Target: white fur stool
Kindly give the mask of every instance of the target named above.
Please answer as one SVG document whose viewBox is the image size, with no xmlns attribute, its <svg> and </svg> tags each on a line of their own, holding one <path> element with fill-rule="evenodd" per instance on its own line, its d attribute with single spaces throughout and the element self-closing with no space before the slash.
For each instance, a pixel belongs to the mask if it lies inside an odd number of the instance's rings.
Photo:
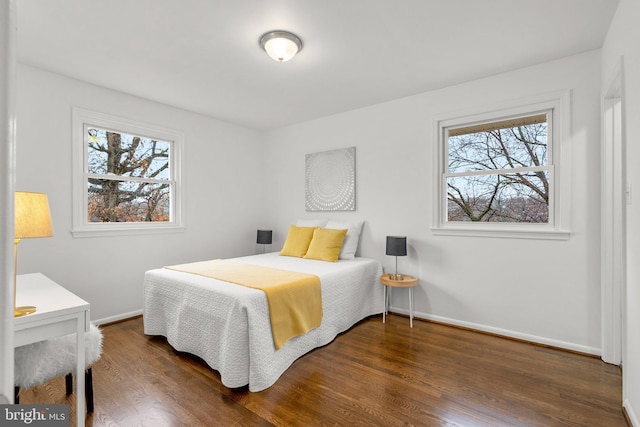
<svg viewBox="0 0 640 427">
<path fill-rule="evenodd" d="M 66 375 L 66 394 L 72 394 L 72 379 L 71 372 L 75 372 L 76 364 L 76 333 L 60 337 L 38 342 L 15 348 L 14 354 L 15 364 L 14 382 L 15 386 L 15 404 L 19 403 L 19 392 L 21 388 L 29 388 L 46 382 L 55 377 Z M 86 366 L 85 395 L 87 403 L 87 412 L 93 412 L 93 393 L 91 365 L 100 358 L 102 350 L 102 333 L 98 327 L 92 324 L 89 331 L 85 333 L 85 360 Z"/>
</svg>

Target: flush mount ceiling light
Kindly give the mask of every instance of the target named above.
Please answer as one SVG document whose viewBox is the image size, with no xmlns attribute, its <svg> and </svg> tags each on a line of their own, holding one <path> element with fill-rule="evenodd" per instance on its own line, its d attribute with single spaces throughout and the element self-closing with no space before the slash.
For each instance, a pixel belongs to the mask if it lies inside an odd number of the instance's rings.
<svg viewBox="0 0 640 427">
<path fill-rule="evenodd" d="M 303 45 L 301 39 L 294 34 L 284 31 L 272 31 L 263 35 L 260 39 L 260 45 L 271 58 L 279 62 L 286 62 L 292 58 L 302 49 Z"/>
</svg>

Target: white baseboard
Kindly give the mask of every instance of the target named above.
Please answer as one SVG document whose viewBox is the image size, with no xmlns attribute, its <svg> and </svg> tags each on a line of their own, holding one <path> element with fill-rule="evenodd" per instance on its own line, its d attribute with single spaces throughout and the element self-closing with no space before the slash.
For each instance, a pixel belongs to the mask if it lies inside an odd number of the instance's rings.
<svg viewBox="0 0 640 427">
<path fill-rule="evenodd" d="M 623 406 L 625 410 L 630 422 L 631 422 L 632 427 L 640 427 L 640 422 L 633 409 L 628 399 L 624 399 L 623 404 Z"/>
<path fill-rule="evenodd" d="M 117 315 L 100 319 L 94 320 L 91 322 L 97 325 L 100 325 L 114 322 L 138 316 L 143 314 L 143 310 L 142 309 L 134 311 L 128 313 L 124 313 Z"/>
<path fill-rule="evenodd" d="M 489 326 L 430 314 L 419 312 L 414 312 L 414 317 L 467 328 L 522 340 L 560 348 L 598 356 L 602 356 L 599 348 L 585 346 L 577 344 L 538 336 Z M 95 320 L 92 322 L 98 325 L 110 323 L 141 315 L 144 311 L 141 309 L 135 311 Z M 395 307 L 390 307 L 390 311 L 392 311 L 406 315 L 409 315 L 408 310 L 402 309 Z M 640 424 L 633 425 L 640 427 Z M 632 408 L 628 408 L 632 413 Z"/>
<path fill-rule="evenodd" d="M 494 334 L 498 335 L 550 346 L 579 352 L 599 356 L 601 356 L 601 349 L 568 342 L 561 341 L 552 339 L 505 329 L 497 328 L 489 326 L 430 314 L 418 312 L 414 312 L 414 318 L 419 318 L 462 327 Z M 390 307 L 391 312 L 392 311 L 409 316 L 409 310 L 394 307 Z"/>
</svg>

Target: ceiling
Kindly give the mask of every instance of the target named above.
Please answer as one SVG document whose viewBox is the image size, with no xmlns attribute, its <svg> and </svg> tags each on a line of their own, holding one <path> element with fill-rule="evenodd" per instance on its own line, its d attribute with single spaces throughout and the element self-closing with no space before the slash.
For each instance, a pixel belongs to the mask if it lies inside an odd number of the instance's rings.
<svg viewBox="0 0 640 427">
<path fill-rule="evenodd" d="M 18 0 L 17 4 L 18 22 L 17 61 L 88 82 L 259 130 L 276 128 L 460 83 L 601 47 L 619 0 L 242 0 Z M 278 29 L 295 32 L 305 43 L 299 55 L 284 64 L 273 61 L 259 47 L 258 40 L 263 33 Z"/>
</svg>

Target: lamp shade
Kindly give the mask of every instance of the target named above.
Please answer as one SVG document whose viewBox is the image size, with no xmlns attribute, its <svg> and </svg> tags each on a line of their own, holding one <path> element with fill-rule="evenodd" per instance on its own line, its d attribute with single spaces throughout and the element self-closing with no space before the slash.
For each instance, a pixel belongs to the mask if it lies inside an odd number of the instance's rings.
<svg viewBox="0 0 640 427">
<path fill-rule="evenodd" d="M 42 193 L 22 192 L 15 192 L 15 239 L 49 237 L 53 236 L 53 232 L 47 195 Z"/>
<path fill-rule="evenodd" d="M 257 230 L 257 243 L 260 244 L 272 244 L 272 230 Z"/>
<path fill-rule="evenodd" d="M 407 256 L 406 236 L 387 236 L 386 241 L 386 255 L 397 256 Z"/>
</svg>

